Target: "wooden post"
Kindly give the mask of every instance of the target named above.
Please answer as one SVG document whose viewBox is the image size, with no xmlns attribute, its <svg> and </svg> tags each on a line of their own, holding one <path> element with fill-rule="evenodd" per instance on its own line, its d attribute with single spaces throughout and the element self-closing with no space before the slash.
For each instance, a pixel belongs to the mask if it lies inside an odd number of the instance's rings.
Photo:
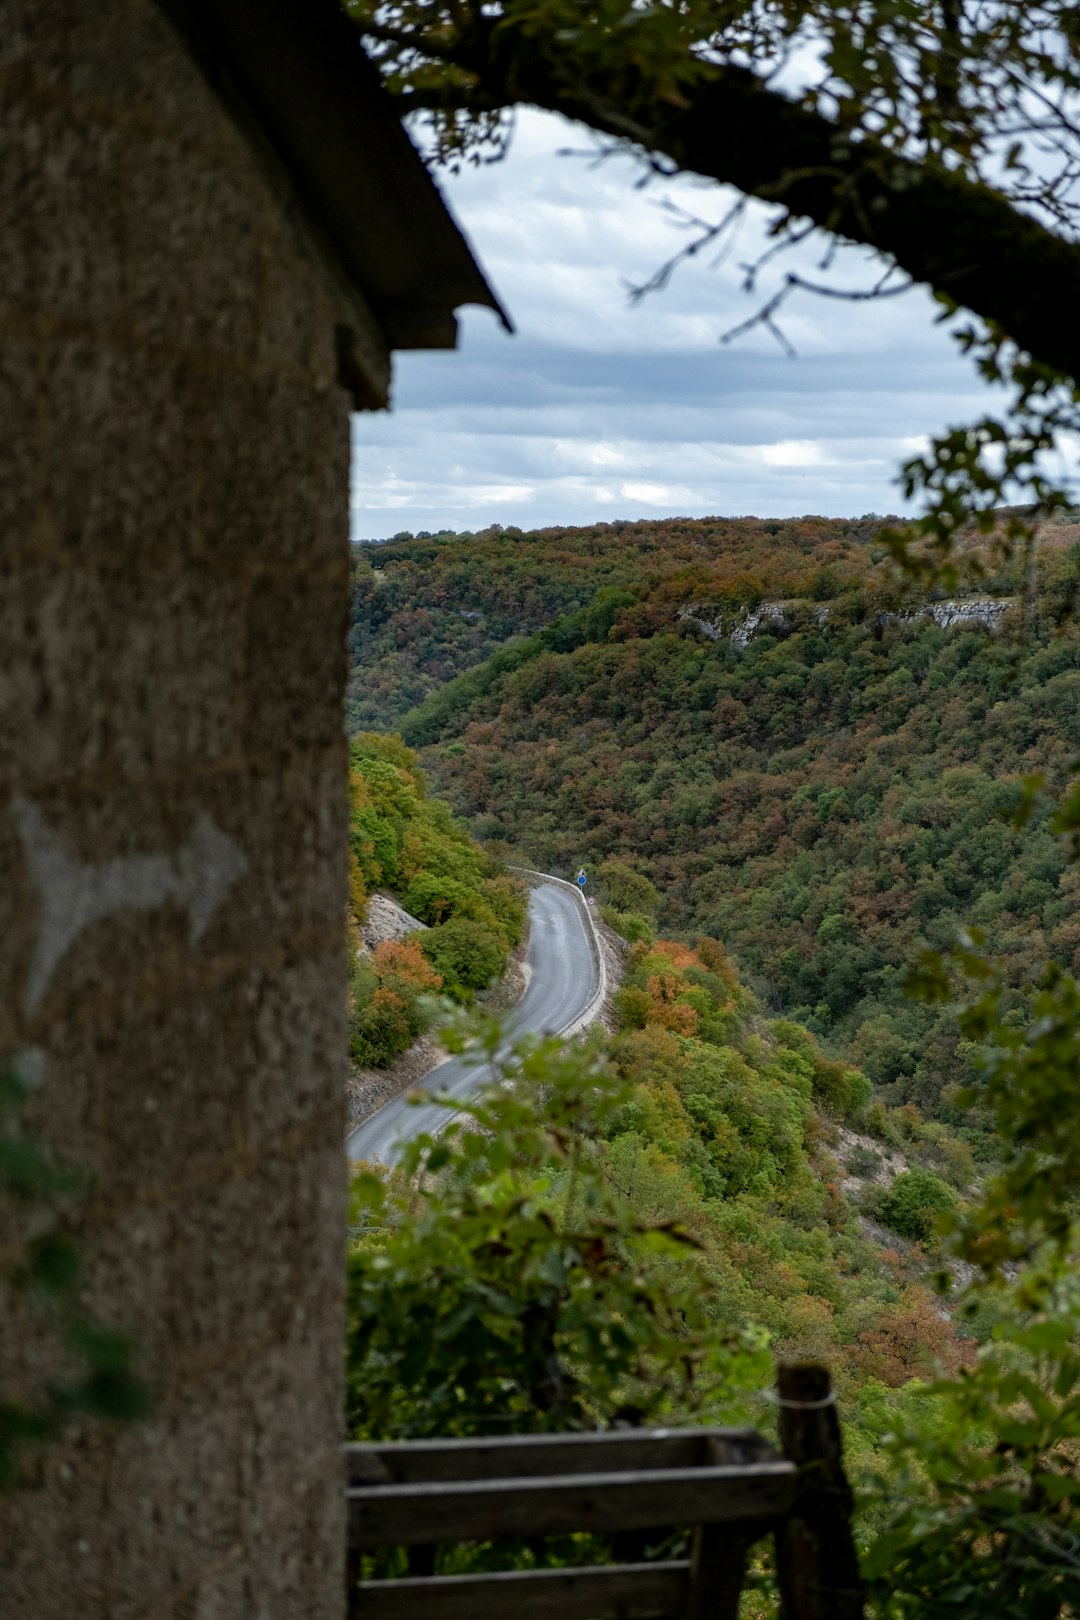
<svg viewBox="0 0 1080 1620">
<path fill-rule="evenodd" d="M 734 1523 L 722 1525 L 698 1525 L 694 1532 L 689 1597 L 685 1620 L 738 1620 L 748 1553 L 753 1537 L 747 1527 Z"/>
<path fill-rule="evenodd" d="M 776 1531 L 777 1565 L 784 1620 L 864 1620 L 864 1595 L 852 1533 L 853 1494 L 843 1470 L 841 1433 L 828 1370 L 818 1364 L 782 1366 L 778 1369 L 779 1433 L 784 1455 L 799 1468 L 799 1489 L 794 1506 Z"/>
<path fill-rule="evenodd" d="M 353 1620 L 359 1611 L 359 1589 L 362 1576 L 362 1556 L 359 1550 L 351 1546 L 346 1547 L 346 1594 L 345 1613 L 348 1620 Z"/>
<path fill-rule="evenodd" d="M 431 1577 L 435 1575 L 436 1555 L 436 1547 L 434 1543 L 417 1543 L 407 1547 L 407 1569 L 410 1577 Z"/>
</svg>

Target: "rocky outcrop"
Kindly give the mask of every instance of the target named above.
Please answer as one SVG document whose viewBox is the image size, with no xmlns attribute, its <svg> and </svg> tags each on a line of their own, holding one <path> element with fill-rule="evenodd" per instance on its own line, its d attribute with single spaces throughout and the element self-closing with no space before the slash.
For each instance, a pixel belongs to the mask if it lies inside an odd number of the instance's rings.
<svg viewBox="0 0 1080 1620">
<path fill-rule="evenodd" d="M 725 636 L 735 647 L 744 648 L 759 634 L 787 635 L 796 627 L 797 615 L 809 608 L 809 603 L 798 600 L 763 601 L 752 608 L 741 608 L 726 619 L 715 604 L 687 604 L 676 612 L 678 620 L 693 627 L 708 639 L 716 641 Z M 824 624 L 830 614 L 827 606 L 817 606 L 811 616 L 813 623 Z"/>
<path fill-rule="evenodd" d="M 680 622 L 689 624 L 707 638 L 716 641 L 723 635 L 723 622 L 720 617 L 708 618 L 701 616 L 713 610 L 696 604 L 689 604 L 678 610 L 676 617 Z"/>
<path fill-rule="evenodd" d="M 729 639 L 734 646 L 744 649 L 759 633 L 776 634 L 786 634 L 794 628 L 794 620 L 792 616 L 793 603 L 763 601 L 755 608 L 748 611 L 730 632 Z"/>
<path fill-rule="evenodd" d="M 359 926 L 358 931 L 363 949 L 372 950 L 377 945 L 388 940 L 399 941 L 416 932 L 426 930 L 427 925 L 409 914 L 389 895 L 376 891 L 369 898 L 366 918 Z"/>
<path fill-rule="evenodd" d="M 912 616 L 916 618 L 930 618 L 942 629 L 978 624 L 993 632 L 997 631 L 1010 611 L 1019 606 L 1019 598 L 990 598 L 984 597 L 941 601 L 928 604 Z"/>
<path fill-rule="evenodd" d="M 752 609 L 743 608 L 725 618 L 715 604 L 688 603 L 677 611 L 677 620 L 695 629 L 709 640 L 717 641 L 726 637 L 734 646 L 743 649 L 760 634 L 787 635 L 801 622 L 823 627 L 830 619 L 831 609 L 828 604 L 812 604 L 803 600 L 762 601 Z M 972 597 L 931 602 L 917 609 L 900 612 L 880 611 L 869 621 L 878 631 L 889 624 L 908 623 L 929 619 L 943 629 L 966 628 L 977 624 L 995 634 L 1000 629 L 1007 615 L 1019 606 L 1019 598 Z"/>
<path fill-rule="evenodd" d="M 885 611 L 877 613 L 871 622 L 875 629 L 881 629 L 890 624 L 904 624 L 930 619 L 942 629 L 967 628 L 977 625 L 993 633 L 999 630 L 1008 614 L 1020 606 L 1020 598 L 973 597 L 960 599 L 949 599 L 928 603 L 917 609 L 898 613 Z"/>
</svg>

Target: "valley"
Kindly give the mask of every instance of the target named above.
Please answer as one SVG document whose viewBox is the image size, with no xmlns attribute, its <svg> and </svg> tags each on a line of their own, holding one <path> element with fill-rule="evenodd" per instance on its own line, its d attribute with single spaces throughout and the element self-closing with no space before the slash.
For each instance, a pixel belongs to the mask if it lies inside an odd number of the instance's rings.
<svg viewBox="0 0 1080 1620">
<path fill-rule="evenodd" d="M 355 1181 L 362 1214 L 351 1256 L 356 1436 L 658 1421 L 767 1421 L 754 1404 L 772 1359 L 827 1363 L 843 1406 L 848 1465 L 864 1493 L 858 1534 L 880 1614 L 925 1614 L 958 1533 L 974 1566 L 993 1543 L 997 1499 L 1032 1536 L 1054 1533 L 1025 1495 L 1033 1474 L 1073 1477 L 1080 1308 L 1069 1267 L 1080 1155 L 1072 1077 L 1080 1063 L 1080 875 L 1073 859 L 1080 800 L 1069 784 L 1080 742 L 1080 636 L 1072 614 L 1080 559 L 1080 527 L 1062 515 L 1033 560 L 972 540 L 955 577 L 917 586 L 896 576 L 877 521 L 712 521 L 398 538 L 357 552 L 352 624 L 354 720 L 395 734 L 356 734 L 353 851 L 365 888 L 381 882 L 428 930 L 356 961 L 353 1053 L 368 1052 L 373 998 L 399 996 L 401 1032 L 433 975 L 463 1003 L 497 970 L 521 925 L 512 868 L 537 867 L 570 878 L 582 866 L 603 919 L 625 942 L 608 1037 L 489 1054 L 506 1086 L 463 1096 L 459 1120 L 428 1108 L 407 1141 L 390 1110 L 370 1121 L 372 1160 Z M 405 1329 L 421 1342 L 402 1375 L 392 1346 Z M 1017 1436 L 988 1454 L 987 1434 Z"/>
<path fill-rule="evenodd" d="M 1051 529 L 1024 616 L 1015 609 L 1018 563 L 983 574 L 978 595 L 928 602 L 901 588 L 870 527 L 810 520 L 800 524 L 676 524 L 517 536 L 497 533 L 368 547 L 356 565 L 382 582 L 356 586 L 354 641 L 366 680 L 428 695 L 404 714 L 387 705 L 376 717 L 420 748 L 433 780 L 484 843 L 567 874 L 583 860 L 594 874 L 611 857 L 629 864 L 656 887 L 660 930 L 722 938 L 765 1008 L 800 1022 L 868 1073 L 891 1105 L 909 1104 L 978 1140 L 983 1120 L 952 1105 L 957 1090 L 972 1080 L 971 1054 L 941 1011 L 912 1003 L 903 986 L 923 947 L 944 948 L 962 927 L 977 927 L 1020 986 L 1044 955 L 1077 966 L 1080 883 L 1040 806 L 1022 827 L 1010 820 L 1032 775 L 1060 791 L 1080 742 L 1080 638 L 1062 619 L 1075 575 L 1076 527 Z M 784 603 L 781 625 L 760 604 Z"/>
</svg>

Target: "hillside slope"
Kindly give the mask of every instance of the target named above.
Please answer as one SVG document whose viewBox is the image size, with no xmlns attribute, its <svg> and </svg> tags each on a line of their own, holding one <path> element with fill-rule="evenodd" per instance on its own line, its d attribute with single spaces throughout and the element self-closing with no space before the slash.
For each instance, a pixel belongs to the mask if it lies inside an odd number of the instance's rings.
<svg viewBox="0 0 1080 1620">
<path fill-rule="evenodd" d="M 479 848 L 440 800 L 431 797 L 415 756 L 396 738 L 362 732 L 350 747 L 350 839 L 349 856 L 351 961 L 349 1007 L 350 1056 L 354 1068 L 382 1068 L 404 1053 L 423 1031 L 430 1016 L 428 1000 L 438 990 L 464 1003 L 505 972 L 509 953 L 519 941 L 526 916 L 525 887 L 499 861 Z M 377 884 L 388 894 L 373 893 Z"/>
<path fill-rule="evenodd" d="M 348 701 L 351 728 L 393 729 L 400 717 L 455 676 L 478 665 L 506 642 L 532 633 L 592 603 L 600 590 L 638 593 L 643 582 L 674 576 L 686 590 L 714 583 L 717 570 L 736 600 L 832 588 L 864 575 L 879 519 L 831 520 L 812 518 L 771 522 L 754 519 L 679 520 L 601 523 L 589 528 L 550 528 L 527 533 L 495 524 L 481 533 L 407 537 L 355 548 L 350 643 L 353 674 Z"/>
<path fill-rule="evenodd" d="M 428 616 L 395 656 L 411 659 L 427 699 L 398 721 L 445 793 L 481 838 L 506 842 L 554 871 L 619 855 L 659 887 L 663 928 L 722 937 L 767 1007 L 803 1021 L 860 1063 L 889 1096 L 949 1118 L 955 1086 L 970 1076 L 970 1058 L 946 1016 L 907 1002 L 901 980 L 923 944 L 945 945 L 963 923 L 983 927 L 989 946 L 1010 956 L 1018 973 L 1046 951 L 1070 965 L 1079 962 L 1078 880 L 1038 816 L 1021 830 L 1008 823 L 1022 776 L 1039 771 L 1060 782 L 1080 744 L 1080 638 L 1061 614 L 1076 581 L 1076 528 L 1063 524 L 1045 551 L 1023 625 L 1009 629 L 1020 580 L 1005 569 L 988 579 L 979 598 L 935 604 L 899 592 L 874 544 L 872 528 L 810 520 L 782 525 L 685 523 L 513 536 L 490 533 L 441 545 L 403 541 L 374 555 L 392 582 L 375 587 L 379 612 L 357 601 L 357 623 L 375 662 L 356 669 L 376 686 L 391 664 L 376 650 L 395 616 Z M 561 595 L 573 609 L 536 629 L 531 618 Z M 461 674 L 510 626 L 525 631 Z M 395 591 L 394 614 L 379 619 Z"/>
</svg>

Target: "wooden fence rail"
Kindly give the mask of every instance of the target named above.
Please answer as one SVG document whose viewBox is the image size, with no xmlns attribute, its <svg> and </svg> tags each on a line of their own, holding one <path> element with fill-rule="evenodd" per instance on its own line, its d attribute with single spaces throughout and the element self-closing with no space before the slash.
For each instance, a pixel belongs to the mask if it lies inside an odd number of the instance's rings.
<svg viewBox="0 0 1080 1620">
<path fill-rule="evenodd" d="M 749 1550 L 765 1535 L 774 1537 L 783 1620 L 862 1620 L 863 1602 L 851 1529 L 852 1496 L 842 1469 L 840 1432 L 827 1371 L 814 1365 L 780 1368 L 777 1393 L 782 1451 L 754 1431 L 716 1429 L 642 1430 L 346 1446 L 350 1616 L 360 1620 L 629 1620 L 736 1620 Z M 525 1537 L 533 1547 L 543 1536 L 580 1532 L 612 1534 L 616 1550 L 639 1547 L 673 1529 L 692 1530 L 690 1559 L 446 1576 L 434 1575 L 434 1544 Z M 410 1547 L 410 1576 L 392 1580 L 360 1580 L 362 1555 L 386 1547 Z"/>
</svg>

